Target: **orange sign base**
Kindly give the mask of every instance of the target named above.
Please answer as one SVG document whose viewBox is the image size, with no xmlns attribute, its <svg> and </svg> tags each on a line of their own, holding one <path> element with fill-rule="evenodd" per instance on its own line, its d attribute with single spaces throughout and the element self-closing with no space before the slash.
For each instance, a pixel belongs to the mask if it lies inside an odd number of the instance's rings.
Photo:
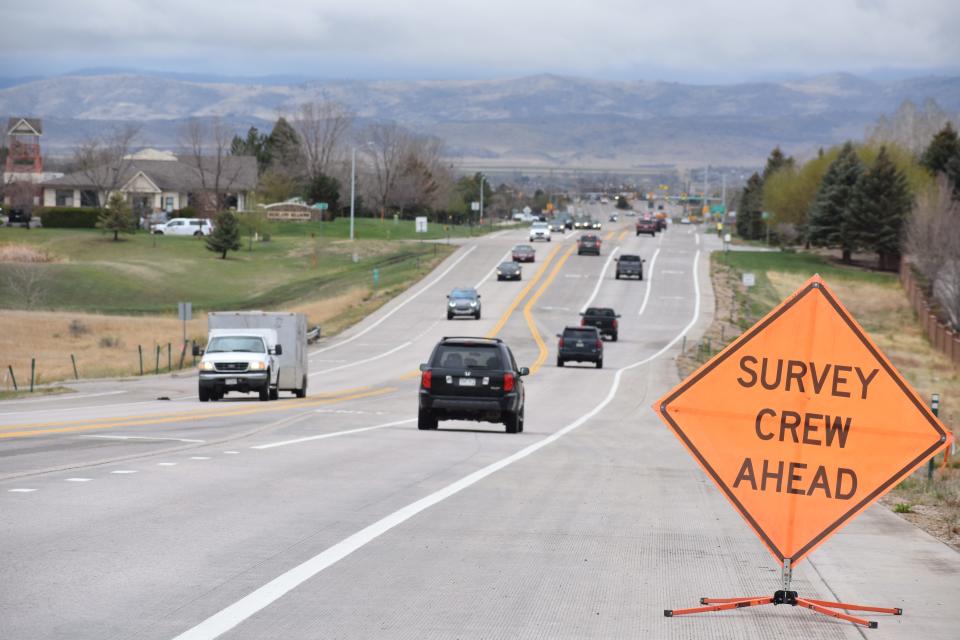
<svg viewBox="0 0 960 640">
<path fill-rule="evenodd" d="M 878 628 L 877 622 L 847 614 L 836 610 L 874 612 L 895 615 L 902 615 L 902 608 L 887 608 L 826 601 L 803 598 L 799 597 L 795 591 L 789 591 L 779 590 L 771 597 L 713 598 L 701 598 L 700 603 L 707 606 L 686 609 L 664 610 L 664 615 L 667 617 L 728 610 L 771 604 L 775 605 L 784 604 L 803 607 L 820 614 L 843 620 L 870 628 Z"/>
</svg>

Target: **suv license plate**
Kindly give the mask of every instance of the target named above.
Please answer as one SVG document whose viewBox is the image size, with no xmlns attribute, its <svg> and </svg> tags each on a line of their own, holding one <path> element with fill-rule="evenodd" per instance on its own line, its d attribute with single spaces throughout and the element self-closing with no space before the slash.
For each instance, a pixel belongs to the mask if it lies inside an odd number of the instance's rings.
<svg viewBox="0 0 960 640">
<path fill-rule="evenodd" d="M 576 344 L 577 347 L 583 347 L 584 345 L 585 344 L 581 341 L 577 341 Z"/>
<path fill-rule="evenodd" d="M 459 378 L 459 386 L 467 386 L 472 387 L 476 386 L 476 379 L 472 378 Z"/>
<path fill-rule="evenodd" d="M 228 378 L 224 381 L 226 385 L 236 385 L 237 383 L 237 379 L 235 378 Z"/>
</svg>

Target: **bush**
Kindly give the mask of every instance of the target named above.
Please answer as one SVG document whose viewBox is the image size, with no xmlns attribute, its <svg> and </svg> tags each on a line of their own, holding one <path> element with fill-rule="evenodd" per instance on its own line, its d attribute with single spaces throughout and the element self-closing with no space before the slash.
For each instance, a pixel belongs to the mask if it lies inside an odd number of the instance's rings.
<svg viewBox="0 0 960 640">
<path fill-rule="evenodd" d="M 99 342 L 99 348 L 117 348 L 121 346 L 121 341 L 119 338 L 110 336 L 102 336 Z"/>
<path fill-rule="evenodd" d="M 191 206 L 181 208 L 173 217 L 192 218 L 197 218 L 197 212 L 196 208 Z"/>
<path fill-rule="evenodd" d="M 69 330 L 72 337 L 78 338 L 88 333 L 89 329 L 86 324 L 79 320 L 74 319 L 70 322 L 69 326 Z"/>
<path fill-rule="evenodd" d="M 37 210 L 44 228 L 96 228 L 100 210 L 96 208 L 51 207 L 49 208 L 41 208 Z"/>
</svg>

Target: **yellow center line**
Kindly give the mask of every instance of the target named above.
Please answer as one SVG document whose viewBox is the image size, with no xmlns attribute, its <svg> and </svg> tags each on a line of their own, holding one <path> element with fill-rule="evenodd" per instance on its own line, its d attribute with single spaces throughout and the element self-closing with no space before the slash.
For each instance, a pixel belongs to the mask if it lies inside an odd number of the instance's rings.
<svg viewBox="0 0 960 640">
<path fill-rule="evenodd" d="M 528 283 L 518 294 L 496 324 L 486 335 L 487 338 L 493 338 L 498 334 L 527 294 L 536 284 L 546 271 L 550 263 L 562 247 L 561 245 L 557 245 L 548 255 L 533 278 Z"/>
<path fill-rule="evenodd" d="M 615 232 L 613 231 L 609 231 L 606 235 L 604 239 L 604 240 L 608 241 L 611 240 L 614 235 Z"/>
<path fill-rule="evenodd" d="M 534 305 L 540 297 L 548 288 L 556 277 L 567 260 L 576 248 L 576 244 L 567 251 L 557 263 L 547 278 L 533 296 L 532 295 L 524 308 L 523 314 L 527 324 L 539 350 L 538 356 L 530 368 L 531 375 L 536 373 L 545 361 L 548 355 L 548 350 L 539 332 L 532 314 L 532 309 Z"/>
<path fill-rule="evenodd" d="M 183 413 L 152 416 L 135 416 L 92 421 L 84 423 L 79 421 L 28 425 L 19 425 L 17 431 L 8 431 L 0 433 L 0 439 L 9 438 L 104 429 L 110 428 L 175 423 L 189 421 L 203 421 L 211 418 L 240 416 L 291 409 L 296 409 L 327 405 L 350 400 L 378 396 L 397 391 L 397 387 L 385 387 L 346 395 L 324 397 L 314 400 L 291 402 L 285 402 L 280 405 L 261 406 L 196 414 Z"/>
<path fill-rule="evenodd" d="M 623 241 L 626 237 L 629 232 L 629 230 L 625 230 L 618 236 L 618 241 Z"/>
</svg>

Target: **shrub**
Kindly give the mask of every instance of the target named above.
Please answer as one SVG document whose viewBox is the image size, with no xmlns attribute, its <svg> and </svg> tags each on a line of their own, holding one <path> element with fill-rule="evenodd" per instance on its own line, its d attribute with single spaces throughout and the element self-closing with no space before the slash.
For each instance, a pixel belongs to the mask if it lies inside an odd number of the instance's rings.
<svg viewBox="0 0 960 640">
<path fill-rule="evenodd" d="M 897 503 L 894 507 L 894 511 L 897 513 L 911 513 L 911 505 L 908 503 Z"/>
<path fill-rule="evenodd" d="M 173 217 L 192 218 L 197 218 L 197 212 L 196 208 L 191 206 L 181 208 Z"/>
<path fill-rule="evenodd" d="M 100 210 L 96 208 L 50 207 L 37 209 L 44 228 L 96 228 Z"/>
<path fill-rule="evenodd" d="M 115 337 L 107 336 L 102 336 L 99 342 L 99 348 L 116 348 L 121 346 L 121 342 L 119 338 Z"/>
<path fill-rule="evenodd" d="M 81 337 L 89 332 L 89 328 L 80 320 L 75 319 L 70 322 L 69 327 L 69 331 L 72 337 L 77 338 Z"/>
</svg>

